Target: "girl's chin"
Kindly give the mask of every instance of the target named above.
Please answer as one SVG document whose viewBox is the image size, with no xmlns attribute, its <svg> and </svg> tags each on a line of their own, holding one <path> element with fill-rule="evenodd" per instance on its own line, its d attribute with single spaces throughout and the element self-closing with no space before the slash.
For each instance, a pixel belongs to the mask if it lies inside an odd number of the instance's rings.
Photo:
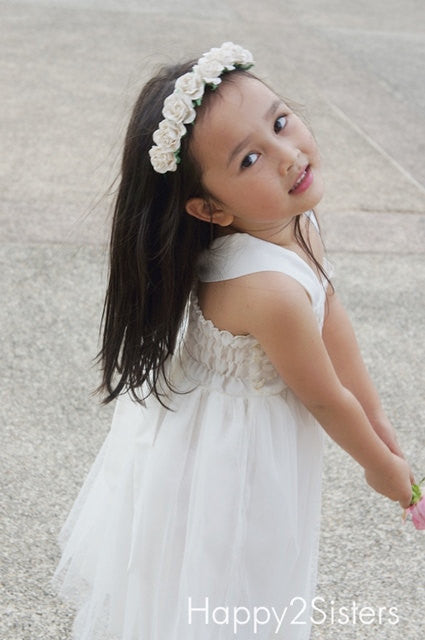
<svg viewBox="0 0 425 640">
<path fill-rule="evenodd" d="M 314 182 L 311 186 L 310 189 L 305 192 L 305 197 L 309 202 L 309 207 L 310 209 L 318 205 L 322 199 L 324 195 L 324 185 L 321 175 L 316 175 Z"/>
</svg>

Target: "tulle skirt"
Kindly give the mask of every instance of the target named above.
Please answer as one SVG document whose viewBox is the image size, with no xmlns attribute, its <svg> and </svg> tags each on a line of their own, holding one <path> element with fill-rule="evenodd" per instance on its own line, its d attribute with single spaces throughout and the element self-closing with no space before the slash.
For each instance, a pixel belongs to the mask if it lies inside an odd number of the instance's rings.
<svg viewBox="0 0 425 640">
<path fill-rule="evenodd" d="M 59 595 L 77 608 L 73 637 L 77 640 L 267 640 L 271 639 L 306 640 L 310 637 L 310 608 L 315 586 L 319 532 L 322 429 L 288 389 L 272 395 L 240 396 L 201 386 L 189 393 L 173 397 L 172 410 L 165 408 L 151 396 L 143 407 L 124 395 L 118 401 L 110 431 L 58 536 L 62 555 L 52 580 Z"/>
</svg>

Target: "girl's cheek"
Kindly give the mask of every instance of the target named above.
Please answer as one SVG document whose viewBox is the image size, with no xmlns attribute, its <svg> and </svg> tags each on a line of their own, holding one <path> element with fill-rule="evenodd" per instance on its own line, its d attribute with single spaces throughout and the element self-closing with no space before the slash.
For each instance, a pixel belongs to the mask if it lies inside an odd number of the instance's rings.
<svg viewBox="0 0 425 640">
<path fill-rule="evenodd" d="M 321 157 L 320 156 L 320 151 L 316 140 L 313 134 L 311 132 L 310 134 L 311 144 L 313 145 L 316 153 L 317 158 Z"/>
</svg>

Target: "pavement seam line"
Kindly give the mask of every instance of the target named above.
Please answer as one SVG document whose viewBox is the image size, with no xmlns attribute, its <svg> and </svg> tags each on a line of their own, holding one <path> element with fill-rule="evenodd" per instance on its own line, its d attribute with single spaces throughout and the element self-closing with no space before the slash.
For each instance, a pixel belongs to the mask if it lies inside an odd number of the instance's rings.
<svg viewBox="0 0 425 640">
<path fill-rule="evenodd" d="M 338 117 L 344 121 L 366 141 L 371 146 L 390 162 L 402 175 L 422 193 L 425 194 L 425 188 L 401 165 L 380 145 L 347 116 L 340 108 L 328 99 L 325 97 L 325 101 L 331 109 L 335 112 Z"/>
</svg>

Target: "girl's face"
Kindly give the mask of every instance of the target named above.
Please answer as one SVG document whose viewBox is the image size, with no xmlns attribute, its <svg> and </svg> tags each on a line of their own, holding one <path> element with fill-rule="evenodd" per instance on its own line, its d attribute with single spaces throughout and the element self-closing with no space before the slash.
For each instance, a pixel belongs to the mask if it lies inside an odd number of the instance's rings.
<svg viewBox="0 0 425 640">
<path fill-rule="evenodd" d="M 219 88 L 220 93 L 209 108 L 196 119 L 190 147 L 201 167 L 203 184 L 214 200 L 214 222 L 222 226 L 231 225 L 232 230 L 261 235 L 264 231 L 267 236 L 277 233 L 287 225 L 293 217 L 317 205 L 323 195 L 323 189 L 318 148 L 310 131 L 298 116 L 294 114 L 278 96 L 258 80 L 241 75 L 235 81 L 224 84 Z M 187 202 L 187 212 L 207 220 L 207 208 L 201 198 L 193 198 Z"/>
</svg>

